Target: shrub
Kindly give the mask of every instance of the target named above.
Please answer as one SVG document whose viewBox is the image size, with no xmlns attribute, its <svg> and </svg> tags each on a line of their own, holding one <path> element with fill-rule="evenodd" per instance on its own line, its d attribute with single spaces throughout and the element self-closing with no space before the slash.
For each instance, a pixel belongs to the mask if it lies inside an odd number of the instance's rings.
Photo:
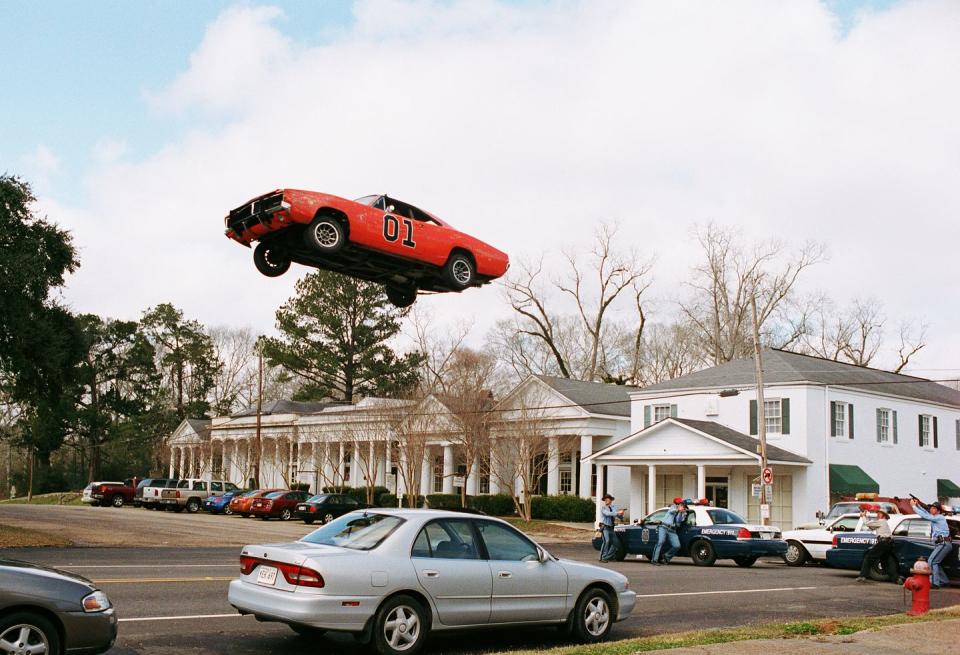
<svg viewBox="0 0 960 655">
<path fill-rule="evenodd" d="M 378 499 L 378 506 L 385 507 L 390 507 L 394 508 L 398 507 L 397 498 L 395 494 L 387 492 L 380 495 Z M 422 495 L 417 497 L 417 501 L 414 507 L 422 507 L 425 501 L 424 497 Z M 408 500 L 405 496 L 404 500 L 403 507 L 408 507 Z"/>
<path fill-rule="evenodd" d="M 559 520 L 573 522 L 594 522 L 596 507 L 592 501 L 571 495 L 559 495 L 557 496 L 533 496 L 531 504 L 531 518 L 538 519 Z"/>
<path fill-rule="evenodd" d="M 482 495 L 474 496 L 470 498 L 469 506 L 481 511 L 492 516 L 511 516 L 516 513 L 513 498 L 507 494 L 495 494 L 493 495 Z"/>
<path fill-rule="evenodd" d="M 430 508 L 437 509 L 459 509 L 461 506 L 461 496 L 458 494 L 435 493 L 427 495 L 426 499 Z M 467 496 L 467 501 L 469 507 L 470 505 L 471 496 Z"/>
<path fill-rule="evenodd" d="M 323 487 L 322 493 L 339 493 L 353 498 L 359 502 L 365 504 L 367 503 L 367 487 L 331 486 Z M 378 486 L 373 487 L 373 506 L 385 506 L 379 502 L 380 497 L 389 491 L 386 487 Z"/>
<path fill-rule="evenodd" d="M 304 491 L 309 492 L 310 488 L 309 483 L 304 483 L 295 483 L 290 485 L 290 489 L 296 491 Z"/>
</svg>

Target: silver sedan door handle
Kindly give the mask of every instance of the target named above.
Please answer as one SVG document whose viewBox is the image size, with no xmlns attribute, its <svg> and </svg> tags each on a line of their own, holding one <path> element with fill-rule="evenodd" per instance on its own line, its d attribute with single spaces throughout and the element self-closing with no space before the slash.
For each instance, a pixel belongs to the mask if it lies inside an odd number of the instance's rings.
<svg viewBox="0 0 960 655">
<path fill-rule="evenodd" d="M 499 571 L 498 576 L 501 578 L 510 578 L 512 577 L 512 573 L 508 571 Z"/>
<path fill-rule="evenodd" d="M 424 570 L 423 573 L 426 577 L 431 578 L 435 578 L 439 577 L 439 572 L 435 570 Z"/>
</svg>

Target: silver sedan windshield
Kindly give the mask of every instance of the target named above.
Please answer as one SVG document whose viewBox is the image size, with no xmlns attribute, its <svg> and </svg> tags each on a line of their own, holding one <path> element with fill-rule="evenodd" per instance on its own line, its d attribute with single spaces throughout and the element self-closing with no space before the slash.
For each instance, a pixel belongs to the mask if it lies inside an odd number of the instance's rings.
<svg viewBox="0 0 960 655">
<path fill-rule="evenodd" d="M 347 514 L 321 527 L 303 538 L 302 541 L 309 543 L 348 548 L 359 550 L 369 550 L 375 548 L 405 520 L 394 516 L 363 512 Z"/>
</svg>

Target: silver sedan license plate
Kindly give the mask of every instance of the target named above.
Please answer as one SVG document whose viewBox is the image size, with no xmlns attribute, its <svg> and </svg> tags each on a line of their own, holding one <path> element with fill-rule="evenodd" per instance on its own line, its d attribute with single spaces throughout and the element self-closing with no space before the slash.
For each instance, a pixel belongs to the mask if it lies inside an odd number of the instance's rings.
<svg viewBox="0 0 960 655">
<path fill-rule="evenodd" d="M 263 585 L 274 585 L 276 581 L 278 570 L 277 568 L 268 566 L 260 566 L 258 569 L 257 583 Z"/>
</svg>

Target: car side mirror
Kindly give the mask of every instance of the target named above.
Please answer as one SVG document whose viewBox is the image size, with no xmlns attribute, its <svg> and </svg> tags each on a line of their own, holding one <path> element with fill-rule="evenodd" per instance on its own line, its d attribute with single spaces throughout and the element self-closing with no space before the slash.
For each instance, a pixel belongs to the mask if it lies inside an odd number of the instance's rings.
<svg viewBox="0 0 960 655">
<path fill-rule="evenodd" d="M 538 556 L 538 560 L 540 563 L 544 563 L 550 559 L 550 557 L 546 550 L 538 546 L 537 550 Z"/>
</svg>

